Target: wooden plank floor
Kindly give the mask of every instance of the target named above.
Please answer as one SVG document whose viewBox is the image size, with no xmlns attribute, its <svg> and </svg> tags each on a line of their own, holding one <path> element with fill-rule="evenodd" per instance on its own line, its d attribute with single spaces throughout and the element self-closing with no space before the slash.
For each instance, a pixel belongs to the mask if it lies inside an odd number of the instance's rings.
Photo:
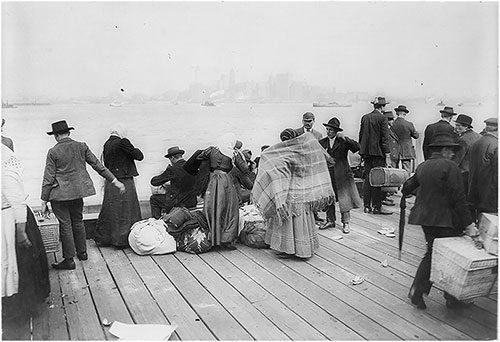
<svg viewBox="0 0 500 342">
<path fill-rule="evenodd" d="M 198 256 L 180 252 L 173 254 L 149 257 L 136 255 L 130 249 L 98 248 L 92 240 L 88 240 L 89 261 L 79 262 L 75 271 L 50 271 L 52 293 L 45 304 L 40 305 L 38 314 L 29 321 L 3 326 L 2 340 L 116 340 L 102 320 L 141 324 L 177 324 L 178 328 L 170 339 L 177 340 L 488 340 L 497 339 L 497 294 L 476 299 L 472 306 L 458 310 L 446 309 L 442 292 L 434 287 L 426 300 L 428 308 L 424 311 L 418 310 L 409 303 L 407 293 L 425 248 L 425 241 L 420 227 L 408 225 L 405 232 L 405 243 L 402 258 L 398 260 L 397 238 L 388 238 L 376 232 L 383 227 L 397 228 L 399 216 L 397 207 L 387 207 L 395 213 L 388 217 L 365 214 L 360 210 L 352 211 L 352 232 L 344 236 L 338 228 L 320 231 L 320 247 L 315 256 L 307 260 L 277 257 L 273 250 L 258 250 L 239 245 L 236 251 L 212 251 Z M 350 280 L 359 275 L 365 279 L 361 285 L 351 285 Z M 50 253 L 48 261 L 60 260 L 61 254 Z"/>
</svg>

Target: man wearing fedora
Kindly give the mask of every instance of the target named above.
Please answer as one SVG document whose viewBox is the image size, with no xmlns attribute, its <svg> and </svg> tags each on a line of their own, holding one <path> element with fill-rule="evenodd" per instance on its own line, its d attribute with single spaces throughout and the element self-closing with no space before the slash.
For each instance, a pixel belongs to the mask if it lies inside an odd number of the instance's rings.
<svg viewBox="0 0 500 342">
<path fill-rule="evenodd" d="M 52 209 L 59 223 L 60 237 L 62 242 L 63 256 L 64 260 L 51 265 L 56 269 L 75 269 L 74 257 L 76 248 L 76 254 L 79 260 L 87 260 L 86 241 L 86 234 L 83 219 L 83 198 L 96 194 L 95 188 L 86 168 L 86 164 L 90 165 L 93 169 L 119 189 L 122 195 L 125 191 L 125 187 L 97 158 L 91 151 L 86 143 L 72 140 L 69 136 L 74 127 L 68 127 L 67 122 L 64 120 L 52 123 L 52 131 L 46 133 L 54 136 L 57 144 L 48 150 L 41 192 L 42 208 L 43 213 L 48 212 L 47 201 L 51 202 Z"/>
<path fill-rule="evenodd" d="M 341 221 L 343 224 L 343 233 L 350 233 L 350 210 L 361 206 L 361 201 L 347 157 L 349 151 L 355 153 L 360 150 L 358 142 L 343 135 L 339 120 L 335 117 L 322 124 L 326 127 L 327 136 L 318 142 L 335 161 L 334 165 L 329 167 L 329 171 L 332 184 L 339 205 L 341 216 Z M 336 215 L 335 214 L 335 202 L 332 202 L 326 209 L 327 222 L 319 229 L 335 228 Z"/>
<path fill-rule="evenodd" d="M 414 176 L 407 180 L 403 186 L 402 193 L 406 196 L 416 189 L 417 191 L 415 202 L 408 217 L 408 223 L 422 226 L 427 244 L 427 250 L 418 268 L 412 285 L 409 294 L 411 301 L 417 308 L 422 309 L 427 308 L 423 299 L 423 294 L 428 294 L 432 286 L 430 278 L 432 250 L 434 239 L 438 238 L 458 236 L 465 230 L 468 235 L 476 236 L 478 232 L 467 205 L 463 184 L 458 166 L 451 159 L 460 147 L 449 133 L 443 132 L 434 136 L 434 140 L 428 145 L 429 158 L 418 166 Z M 461 304 L 456 298 L 445 292 L 446 306 L 451 309 Z"/>
<path fill-rule="evenodd" d="M 376 97 L 372 103 L 375 109 L 370 113 L 363 115 L 361 122 L 359 134 L 359 139 L 360 149 L 359 154 L 363 157 L 365 171 L 364 175 L 363 194 L 364 209 L 365 213 L 370 213 L 373 209 L 373 214 L 384 215 L 389 215 L 393 213 L 382 209 L 382 195 L 380 187 L 371 187 L 369 180 L 369 174 L 372 168 L 377 167 L 382 167 L 391 166 L 388 125 L 388 120 L 383 114 L 385 106 L 390 103 L 383 97 Z"/>
<path fill-rule="evenodd" d="M 156 176 L 151 179 L 151 185 L 156 186 L 164 186 L 166 194 L 154 194 L 150 197 L 151 213 L 152 217 L 159 219 L 163 212 L 168 213 L 175 207 L 185 207 L 187 208 L 196 207 L 197 203 L 197 198 L 194 189 L 195 181 L 195 177 L 184 170 L 183 166 L 187 162 L 182 158 L 185 151 L 176 146 L 168 148 L 165 158 L 169 159 L 171 163 L 160 175 Z"/>
<path fill-rule="evenodd" d="M 469 116 L 464 114 L 460 114 L 455 121 L 455 131 L 458 136 L 457 142 L 461 147 L 452 159 L 452 160 L 456 162 L 461 172 L 463 179 L 465 192 L 467 198 L 468 188 L 469 164 L 470 162 L 470 153 L 472 145 L 482 136 L 472 130 L 472 118 Z"/>
<path fill-rule="evenodd" d="M 392 129 L 397 137 L 399 144 L 399 159 L 401 163 L 402 168 L 410 175 L 413 169 L 412 164 L 416 157 L 415 149 L 412 143 L 412 139 L 419 139 L 419 134 L 416 130 L 413 123 L 404 119 L 409 112 L 409 111 L 405 105 L 399 105 L 395 110 L 397 117 L 394 122 Z"/>
<path fill-rule="evenodd" d="M 454 111 L 452 107 L 445 106 L 443 110 L 440 110 L 441 115 L 441 119 L 433 124 L 429 124 L 426 128 L 424 134 L 423 147 L 423 151 L 424 159 L 427 160 L 431 154 L 428 148 L 429 144 L 433 141 L 434 136 L 441 133 L 448 133 L 456 140 L 457 137 L 454 131 L 454 128 L 451 123 L 453 116 L 458 115 Z"/>
<path fill-rule="evenodd" d="M 322 139 L 322 134 L 318 131 L 313 129 L 314 121 L 315 123 L 315 118 L 314 114 L 310 112 L 307 112 L 303 114 L 302 124 L 304 125 L 302 127 L 295 129 L 298 135 L 304 134 L 305 132 L 309 132 L 313 134 L 316 138 L 318 140 Z"/>
<path fill-rule="evenodd" d="M 498 118 L 490 118 L 485 121 L 485 134 L 473 144 L 471 148 L 469 169 L 470 168 L 468 191 L 468 201 L 471 203 L 477 218 L 480 212 L 493 213 L 498 213 Z"/>
</svg>

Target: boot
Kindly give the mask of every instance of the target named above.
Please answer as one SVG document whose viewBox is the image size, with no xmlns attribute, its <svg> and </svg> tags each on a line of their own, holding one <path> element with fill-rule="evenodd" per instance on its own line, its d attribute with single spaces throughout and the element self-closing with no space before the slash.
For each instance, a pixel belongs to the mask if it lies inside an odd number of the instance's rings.
<svg viewBox="0 0 500 342">
<path fill-rule="evenodd" d="M 72 270 L 76 268 L 75 262 L 74 262 L 73 258 L 67 258 L 62 261 L 58 263 L 53 263 L 52 266 L 54 269 L 63 270 Z"/>
</svg>

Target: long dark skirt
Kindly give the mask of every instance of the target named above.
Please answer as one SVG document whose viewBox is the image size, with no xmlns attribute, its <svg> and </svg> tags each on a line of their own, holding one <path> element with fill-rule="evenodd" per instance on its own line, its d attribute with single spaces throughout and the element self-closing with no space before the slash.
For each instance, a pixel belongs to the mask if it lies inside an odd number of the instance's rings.
<svg viewBox="0 0 500 342">
<path fill-rule="evenodd" d="M 106 245 L 113 245 L 117 247 L 124 247 L 128 246 L 128 237 L 131 226 L 136 222 L 142 220 L 141 215 L 140 206 L 135 185 L 133 178 L 119 179 L 125 186 L 125 192 L 122 196 L 117 188 L 106 180 L 105 185 L 103 202 L 96 226 L 96 230 L 94 238 L 96 242 Z"/>
<path fill-rule="evenodd" d="M 231 175 L 221 170 L 215 170 L 210 175 L 210 179 L 204 199 L 204 210 L 212 235 L 212 245 L 215 246 L 232 242 L 236 239 L 238 231 L 239 215 L 239 201 L 235 186 Z"/>
<path fill-rule="evenodd" d="M 7 321 L 12 319 L 16 319 L 22 316 L 30 316 L 36 311 L 37 305 L 45 300 L 50 292 L 50 286 L 47 257 L 38 225 L 31 209 L 27 208 L 27 215 L 26 232 L 32 245 L 29 249 L 16 246 L 16 257 L 18 266 L 19 282 L 18 293 L 12 296 L 2 298 L 2 318 Z"/>
</svg>

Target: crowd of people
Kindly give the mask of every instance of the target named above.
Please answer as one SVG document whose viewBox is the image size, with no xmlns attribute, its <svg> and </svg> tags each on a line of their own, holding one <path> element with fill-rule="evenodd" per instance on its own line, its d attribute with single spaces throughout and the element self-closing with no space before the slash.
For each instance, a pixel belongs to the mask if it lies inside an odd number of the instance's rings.
<svg viewBox="0 0 500 342">
<path fill-rule="evenodd" d="M 151 178 L 150 215 L 157 220 L 177 207 L 194 208 L 202 201 L 213 247 L 230 250 L 236 249 L 240 205 L 251 202 L 258 208 L 266 222 L 265 242 L 280 255 L 310 259 L 319 246 L 318 229 L 335 229 L 337 201 L 344 235 L 350 232 L 350 210 L 363 207 L 364 213 L 375 215 L 391 215 L 382 205 L 394 205 L 381 188 L 370 184 L 368 174 L 375 167 L 402 168 L 411 176 L 402 188 L 403 196 L 417 195 L 408 222 L 423 226 L 427 245 L 427 252 L 420 265 L 410 292 L 411 302 L 420 308 L 426 308 L 422 296 L 430 290 L 429 274 L 432 245 L 435 238 L 460 235 L 464 230 L 470 235 L 478 234 L 474 224 L 481 212 L 497 213 L 498 209 L 498 147 L 497 118 L 488 119 L 482 133 L 473 132 L 472 117 L 460 113 L 452 126 L 452 119 L 457 113 L 448 105 L 441 110 L 441 120 L 427 126 L 424 133 L 423 150 L 425 161 L 416 167 L 416 155 L 412 139 L 419 139 L 419 133 L 406 117 L 411 112 L 404 104 L 386 112 L 387 100 L 383 97 L 377 97 L 372 101 L 373 111 L 362 116 L 357 140 L 344 135 L 340 120 L 334 116 L 324 125 L 326 136 L 314 129 L 315 117 L 311 112 L 303 113 L 301 128 L 284 128 L 279 137 L 282 142 L 262 146 L 260 155 L 252 160 L 252 154 L 232 132 L 222 135 L 216 145 L 197 150 L 188 160 L 183 159 L 185 151 L 178 146 L 169 147 L 165 156 L 171 163 L 161 174 Z M 105 179 L 104 195 L 94 238 L 98 246 L 127 247 L 130 227 L 143 218 L 133 178 L 139 176 L 134 162 L 144 160 L 143 152 L 131 143 L 123 126 L 114 127 L 104 145 L 101 161 L 85 143 L 70 138 L 71 127 L 63 120 L 52 123 L 52 129 L 47 134 L 55 137 L 56 143 L 47 153 L 41 193 L 42 212 L 49 212 L 48 202 L 59 223 L 63 260 L 51 266 L 56 269 L 75 269 L 74 256 L 83 261 L 88 259 L 83 213 L 83 198 L 97 193 L 87 171 L 86 163 Z M 12 140 L 2 136 L 2 261 L 3 271 L 2 302 L 8 304 L 11 297 L 21 293 L 27 278 L 37 278 L 30 283 L 31 301 L 38 301 L 48 294 L 47 265 L 36 276 L 27 272 L 24 251 L 32 249 L 38 263 L 47 263 L 39 233 L 33 232 L 36 223 L 25 203 L 22 186 L 21 163 L 15 155 Z M 364 169 L 361 195 L 356 186 L 352 167 L 348 158 L 349 151 L 360 155 Z M 447 294 L 447 301 L 452 307 L 457 302 Z M 318 217 L 320 211 L 326 212 L 326 221 Z"/>
</svg>

